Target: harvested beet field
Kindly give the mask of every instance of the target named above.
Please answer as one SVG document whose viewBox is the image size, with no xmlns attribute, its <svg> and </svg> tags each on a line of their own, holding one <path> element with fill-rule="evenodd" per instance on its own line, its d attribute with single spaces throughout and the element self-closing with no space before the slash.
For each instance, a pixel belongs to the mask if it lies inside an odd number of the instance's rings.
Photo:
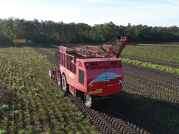
<svg viewBox="0 0 179 134">
<path fill-rule="evenodd" d="M 175 134 L 179 133 L 179 115 L 179 75 L 139 66 L 126 63 L 123 63 L 124 71 L 124 84 L 123 91 L 114 95 L 113 96 L 113 101 L 109 107 L 102 107 L 95 109 L 89 109 L 85 106 L 80 98 L 75 98 L 67 93 L 67 95 L 78 107 L 83 113 L 93 124 L 101 133 L 139 133 L 166 134 L 170 133 Z M 57 61 L 55 59 L 54 54 L 59 48 L 47 48 L 33 47 L 34 50 L 40 54 L 47 55 L 47 58 L 55 64 L 57 65 Z"/>
<path fill-rule="evenodd" d="M 150 62 L 150 63 L 164 66 L 169 66 L 173 68 L 179 68 L 179 63 L 168 62 L 164 61 L 157 60 L 144 58 L 136 57 L 132 56 L 122 55 L 121 58 L 127 58 L 133 60 L 135 60 L 143 62 Z"/>
<path fill-rule="evenodd" d="M 179 65 L 179 47 L 161 47 L 163 46 L 156 47 L 153 45 L 143 46 L 137 45 L 139 46 L 130 45 L 128 46 L 122 51 L 121 55 L 130 56 L 138 57 L 148 59 L 160 61 L 175 63 L 178 63 Z"/>
</svg>

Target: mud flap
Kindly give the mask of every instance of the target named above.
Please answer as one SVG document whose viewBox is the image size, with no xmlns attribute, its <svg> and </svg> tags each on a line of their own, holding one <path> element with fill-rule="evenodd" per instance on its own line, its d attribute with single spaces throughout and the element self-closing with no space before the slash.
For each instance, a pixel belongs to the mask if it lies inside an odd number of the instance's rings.
<svg viewBox="0 0 179 134">
<path fill-rule="evenodd" d="M 69 90 L 73 96 L 74 95 L 76 98 L 76 88 L 70 85 L 69 86 Z"/>
</svg>

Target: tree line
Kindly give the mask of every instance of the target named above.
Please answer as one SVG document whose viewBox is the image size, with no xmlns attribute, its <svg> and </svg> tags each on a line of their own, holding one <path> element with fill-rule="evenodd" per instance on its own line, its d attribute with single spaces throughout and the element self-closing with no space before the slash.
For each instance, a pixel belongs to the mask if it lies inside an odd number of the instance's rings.
<svg viewBox="0 0 179 134">
<path fill-rule="evenodd" d="M 102 43 L 107 41 L 119 35 L 120 36 L 130 36 L 135 38 L 134 41 L 168 41 L 179 40 L 179 29 L 177 26 L 165 27 L 155 27 L 139 24 L 141 25 L 134 26 L 136 25 L 131 26 L 129 22 L 127 26 L 117 25 L 116 25 L 112 22 L 101 24 L 96 24 L 93 26 L 83 23 L 69 23 L 67 24 L 62 22 L 46 21 L 39 21 L 36 19 L 32 20 L 34 21 L 29 21 L 24 19 L 20 19 L 11 17 L 12 18 L 5 19 L 1 19 L 0 17 L 0 43 L 12 43 L 13 38 L 14 39 L 24 39 L 31 40 L 36 43 L 44 44 L 53 43 Z"/>
</svg>

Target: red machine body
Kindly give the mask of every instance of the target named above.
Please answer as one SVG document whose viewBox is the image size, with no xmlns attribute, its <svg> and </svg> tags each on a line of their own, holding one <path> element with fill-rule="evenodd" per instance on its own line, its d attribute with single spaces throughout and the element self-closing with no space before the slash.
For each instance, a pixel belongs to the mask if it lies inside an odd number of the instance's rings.
<svg viewBox="0 0 179 134">
<path fill-rule="evenodd" d="M 123 72 L 122 67 L 121 60 L 120 60 L 116 58 L 97 58 L 95 59 L 76 59 L 77 64 L 76 69 L 76 73 L 72 72 L 68 69 L 60 64 L 60 70 L 61 74 L 66 74 L 67 83 L 75 88 L 81 91 L 92 95 L 105 96 L 111 95 L 111 94 L 119 92 L 122 90 Z"/>
<path fill-rule="evenodd" d="M 115 38 L 99 47 L 91 46 L 84 44 L 63 44 L 60 46 L 59 53 L 59 64 L 58 68 L 55 69 L 57 70 L 52 71 L 52 77 L 55 78 L 55 82 L 59 82 L 58 81 L 57 77 L 58 71 L 62 80 L 62 87 L 64 83 L 62 77 L 64 75 L 69 86 L 69 90 L 75 97 L 79 91 L 89 95 L 96 96 L 104 98 L 112 94 L 122 91 L 123 77 L 123 69 L 122 62 L 119 58 L 121 52 L 124 47 L 127 43 L 133 39 L 134 38 L 123 37 L 121 38 Z"/>
</svg>

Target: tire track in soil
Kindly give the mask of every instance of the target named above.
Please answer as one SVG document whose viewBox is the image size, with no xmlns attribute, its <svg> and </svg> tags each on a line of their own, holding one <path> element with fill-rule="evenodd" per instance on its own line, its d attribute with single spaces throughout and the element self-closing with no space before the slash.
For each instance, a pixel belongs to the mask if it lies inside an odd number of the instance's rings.
<svg viewBox="0 0 179 134">
<path fill-rule="evenodd" d="M 87 118 L 89 118 L 96 128 L 102 133 L 110 133 L 114 134 L 118 133 L 127 134 L 135 133 L 139 133 L 138 129 L 139 130 L 141 130 L 138 126 L 137 129 L 134 128 L 125 122 L 125 120 L 118 119 L 114 117 L 110 116 L 107 114 L 103 113 L 104 111 L 104 110 L 111 111 L 107 108 L 103 108 L 103 110 L 100 109 L 90 109 L 86 107 L 81 99 L 77 98 L 76 99 L 73 95 L 67 94 L 72 100 L 79 108 Z M 124 117 L 124 118 L 128 118 L 125 114 Z M 144 133 L 149 133 L 145 131 L 144 131 Z M 118 113 L 116 114 L 120 115 L 120 113 Z M 118 110 L 119 112 L 119 109 Z"/>
<path fill-rule="evenodd" d="M 158 120 L 156 124 L 152 121 L 143 117 L 147 117 L 152 118 L 153 115 L 150 114 L 145 111 L 139 112 L 141 111 L 134 108 L 134 110 L 132 106 L 133 105 L 129 105 L 128 106 L 129 102 L 124 102 L 118 99 L 119 98 L 114 98 L 114 100 L 110 107 L 111 108 L 104 108 L 93 110 L 91 110 L 87 108 L 86 109 L 84 105 L 79 99 L 77 104 L 77 99 L 73 99 L 73 96 L 69 96 L 83 112 L 94 124 L 99 130 L 100 132 L 105 133 L 118 133 L 116 132 L 123 133 L 163 133 L 170 132 L 175 133 L 176 131 L 175 130 L 177 129 L 170 130 L 170 128 L 165 128 L 166 124 L 162 123 L 163 121 L 154 118 L 154 120 Z M 176 78 L 178 78 L 178 75 L 173 74 L 152 69 L 148 68 L 141 67 L 125 63 L 123 63 L 124 67 L 124 77 L 126 74 L 126 79 L 127 77 L 128 76 L 133 76 L 132 78 L 130 77 L 129 80 L 131 79 L 135 79 L 135 77 L 139 75 L 140 77 L 136 78 L 136 81 L 138 80 L 142 80 L 145 82 L 146 82 L 147 78 L 152 78 L 149 74 L 149 77 L 148 74 L 152 73 L 156 76 L 154 77 L 159 77 L 158 79 L 161 83 L 160 79 L 168 75 L 167 80 L 169 81 L 176 81 Z M 33 48 L 37 53 L 48 55 L 47 58 L 57 65 L 56 60 L 54 60 L 54 56 L 53 54 L 39 48 Z M 143 78 L 140 76 L 148 77 L 145 79 L 146 80 L 141 79 Z M 147 82 L 152 83 L 152 79 Z M 153 86 L 156 86 L 157 83 L 154 83 Z M 150 124 L 154 123 L 156 125 L 155 126 Z M 128 72 L 132 72 L 132 75 L 130 73 L 128 74 Z M 174 82 L 173 85 L 177 84 Z M 162 73 L 164 75 L 161 77 Z M 129 112 L 126 113 L 125 110 Z M 118 102 L 119 103 L 114 103 L 114 102 Z M 146 115 L 150 115 L 151 116 L 146 116 Z M 122 110 L 120 109 L 124 109 L 124 111 Z M 118 111 L 117 113 L 114 111 Z M 107 124 L 109 125 L 105 125 L 105 123 Z M 138 75 L 133 75 L 136 74 Z M 125 84 L 124 87 L 125 89 Z M 129 87 L 131 86 L 130 84 Z M 120 104 L 119 106 L 117 105 Z M 89 113 L 91 112 L 92 114 Z M 96 115 L 98 116 L 93 116 Z"/>
</svg>

